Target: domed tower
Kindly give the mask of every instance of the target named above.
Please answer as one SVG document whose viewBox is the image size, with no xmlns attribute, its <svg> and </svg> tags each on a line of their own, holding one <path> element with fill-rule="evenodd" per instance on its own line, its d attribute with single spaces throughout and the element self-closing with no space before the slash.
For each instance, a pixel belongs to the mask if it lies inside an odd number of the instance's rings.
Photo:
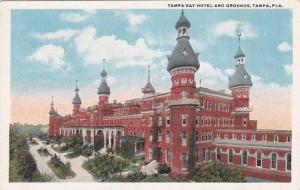
<svg viewBox="0 0 300 190">
<path fill-rule="evenodd" d="M 194 79 L 196 71 L 199 69 L 199 63 L 198 59 L 199 53 L 195 53 L 193 49 L 190 44 L 189 39 L 188 31 L 191 25 L 189 21 L 185 16 L 183 10 L 180 17 L 175 26 L 175 27 L 178 32 L 177 43 L 171 55 L 168 56 L 168 64 L 167 69 L 171 76 L 172 86 L 171 91 L 172 95 L 172 99 L 179 99 L 183 97 L 190 98 L 194 98 L 195 94 L 196 84 Z"/>
<path fill-rule="evenodd" d="M 76 80 L 75 95 L 72 102 L 73 106 L 73 113 L 74 115 L 80 112 L 80 108 L 82 103 L 81 100 L 81 98 L 79 96 L 79 89 L 77 85 L 77 80 Z"/>
<path fill-rule="evenodd" d="M 56 137 L 58 135 L 57 122 L 56 118 L 57 114 L 57 113 L 54 108 L 53 96 L 52 95 L 51 107 L 49 113 L 49 126 L 48 133 L 50 137 Z"/>
<path fill-rule="evenodd" d="M 151 83 L 150 74 L 150 64 L 148 67 L 148 79 L 146 84 L 144 88 L 142 88 L 142 91 L 144 95 L 143 97 L 145 98 L 155 95 L 155 90 Z"/>
<path fill-rule="evenodd" d="M 235 71 L 232 76 L 229 77 L 229 84 L 228 86 L 232 93 L 233 98 L 233 109 L 232 113 L 234 116 L 234 126 L 236 127 L 240 127 L 244 128 L 250 126 L 248 125 L 249 121 L 249 112 L 250 114 L 251 110 L 249 107 L 249 102 L 250 88 L 251 88 L 253 84 L 251 78 L 251 77 L 248 73 L 245 67 L 246 60 L 246 56 L 242 50 L 240 46 L 240 44 L 241 34 L 238 34 L 239 46 L 234 58 L 236 62 L 236 66 Z"/>
<path fill-rule="evenodd" d="M 195 74 L 199 68 L 198 53 L 195 53 L 189 41 L 188 31 L 191 25 L 189 21 L 185 16 L 183 10 L 175 26 L 175 27 L 178 32 L 177 43 L 171 55 L 168 56 L 168 64 L 167 69 L 171 76 L 172 85 L 171 90 L 171 100 L 169 101 L 170 113 L 171 118 L 170 123 L 171 140 L 170 147 L 172 154 L 170 159 L 171 161 L 171 175 L 188 175 L 188 168 L 187 164 L 190 157 L 190 149 L 192 154 L 194 152 L 189 145 L 191 145 L 189 140 L 194 131 L 195 123 L 196 106 L 200 105 L 195 96 L 196 91 Z"/>
<path fill-rule="evenodd" d="M 98 86 L 98 90 L 97 94 L 99 95 L 99 101 L 98 103 L 99 105 L 108 103 L 108 99 L 110 94 L 110 87 L 108 86 L 106 81 L 107 73 L 104 68 L 105 60 L 104 58 L 103 61 L 103 69 L 100 74 L 101 76 L 101 82 L 99 88 Z"/>
</svg>

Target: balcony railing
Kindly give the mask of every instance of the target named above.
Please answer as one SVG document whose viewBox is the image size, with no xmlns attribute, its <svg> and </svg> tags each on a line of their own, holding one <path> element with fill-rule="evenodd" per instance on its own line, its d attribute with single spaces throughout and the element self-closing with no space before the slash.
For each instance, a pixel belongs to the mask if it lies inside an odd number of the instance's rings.
<svg viewBox="0 0 300 190">
<path fill-rule="evenodd" d="M 200 105 L 200 104 L 199 100 L 195 99 L 184 98 L 180 98 L 182 99 L 170 100 L 167 102 L 169 106 L 176 105 Z"/>
</svg>

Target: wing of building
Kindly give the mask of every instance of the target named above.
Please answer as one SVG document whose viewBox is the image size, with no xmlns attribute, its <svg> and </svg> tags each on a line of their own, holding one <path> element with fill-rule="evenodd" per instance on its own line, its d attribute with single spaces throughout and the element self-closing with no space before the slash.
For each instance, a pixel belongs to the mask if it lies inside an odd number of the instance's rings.
<svg viewBox="0 0 300 190">
<path fill-rule="evenodd" d="M 175 27 L 178 33 L 176 46 L 171 54 L 167 56 L 168 60 L 167 69 L 171 76 L 172 85 L 170 91 L 165 93 L 156 93 L 155 89 L 151 83 L 150 68 L 148 70 L 148 79 L 142 91 L 144 97 L 128 100 L 123 104 L 116 101 L 109 103 L 110 88 L 106 81 L 107 73 L 104 69 L 100 72 L 101 80 L 97 93 L 99 99 L 98 104 L 87 108 L 81 108 L 81 100 L 76 82 L 75 95 L 73 101 L 73 113 L 63 116 L 59 115 L 55 109 L 53 100 L 51 104 L 49 123 L 49 135 L 53 137 L 60 136 L 82 135 L 85 144 L 99 145 L 101 149 L 113 149 L 120 147 L 120 143 L 127 141 L 134 142 L 136 154 L 144 156 L 147 161 L 154 159 L 160 162 L 164 162 L 171 166 L 171 175 L 187 175 L 189 158 L 193 154 L 196 158 L 198 166 L 211 160 L 219 160 L 241 169 L 245 175 L 249 176 L 277 181 L 291 181 L 291 131 L 277 130 L 257 130 L 257 122 L 249 117 L 252 109 L 249 105 L 250 90 L 253 84 L 251 78 L 246 69 L 246 56 L 240 45 L 233 57 L 235 64 L 235 71 L 229 79 L 228 86 L 232 94 L 201 87 L 196 87 L 195 74 L 201 67 L 198 60 L 199 53 L 195 53 L 190 43 L 189 31 L 191 24 L 182 11 Z"/>
</svg>

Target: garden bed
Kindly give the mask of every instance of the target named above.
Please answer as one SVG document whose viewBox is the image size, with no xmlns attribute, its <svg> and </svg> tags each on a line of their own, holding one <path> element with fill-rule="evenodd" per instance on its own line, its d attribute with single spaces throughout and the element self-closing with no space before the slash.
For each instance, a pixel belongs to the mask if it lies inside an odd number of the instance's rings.
<svg viewBox="0 0 300 190">
<path fill-rule="evenodd" d="M 58 178 L 63 179 L 67 179 L 75 177 L 76 175 L 71 169 L 70 163 L 69 162 L 65 164 L 55 155 L 54 155 L 48 163 L 49 168 L 53 171 Z"/>
</svg>

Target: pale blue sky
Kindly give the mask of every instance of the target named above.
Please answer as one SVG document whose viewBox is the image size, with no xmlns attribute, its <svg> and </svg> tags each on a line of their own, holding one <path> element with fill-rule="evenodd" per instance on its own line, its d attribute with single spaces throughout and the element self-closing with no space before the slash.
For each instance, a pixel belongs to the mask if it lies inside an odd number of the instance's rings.
<svg viewBox="0 0 300 190">
<path fill-rule="evenodd" d="M 169 86 L 169 75 L 165 69 L 167 62 L 165 54 L 170 53 L 175 45 L 176 32 L 174 26 L 180 14 L 180 10 L 96 10 L 12 10 L 12 91 L 13 95 L 28 92 L 74 88 L 74 82 L 77 78 L 81 87 L 90 85 L 97 86 L 101 65 L 94 63 L 100 63 L 103 56 L 108 59 L 106 69 L 111 77 L 112 91 L 125 85 L 136 88 L 142 88 L 146 78 L 146 65 L 153 64 L 153 83 L 158 87 L 164 83 Z M 273 83 L 285 86 L 291 84 L 292 76 L 286 71 L 292 63 L 292 53 L 291 49 L 292 37 L 292 12 L 288 10 L 185 10 L 185 14 L 191 23 L 190 34 L 195 51 L 200 51 L 200 61 L 206 63 L 200 73 L 204 86 L 207 79 L 207 86 L 214 88 L 213 82 L 208 80 L 216 80 L 215 84 L 219 84 L 220 76 L 234 67 L 233 55 L 237 49 L 237 40 L 233 34 L 242 31 L 242 47 L 247 57 L 247 68 L 250 74 L 260 77 L 266 84 Z M 222 86 L 216 86 L 215 88 L 226 88 L 226 80 Z M 127 48 L 132 48 L 128 56 L 125 52 Z M 113 42 L 116 47 L 106 47 Z M 116 51 L 107 54 L 105 50 Z M 106 36 L 114 36 L 106 40 Z M 211 70 L 216 74 L 207 73 Z"/>
</svg>

